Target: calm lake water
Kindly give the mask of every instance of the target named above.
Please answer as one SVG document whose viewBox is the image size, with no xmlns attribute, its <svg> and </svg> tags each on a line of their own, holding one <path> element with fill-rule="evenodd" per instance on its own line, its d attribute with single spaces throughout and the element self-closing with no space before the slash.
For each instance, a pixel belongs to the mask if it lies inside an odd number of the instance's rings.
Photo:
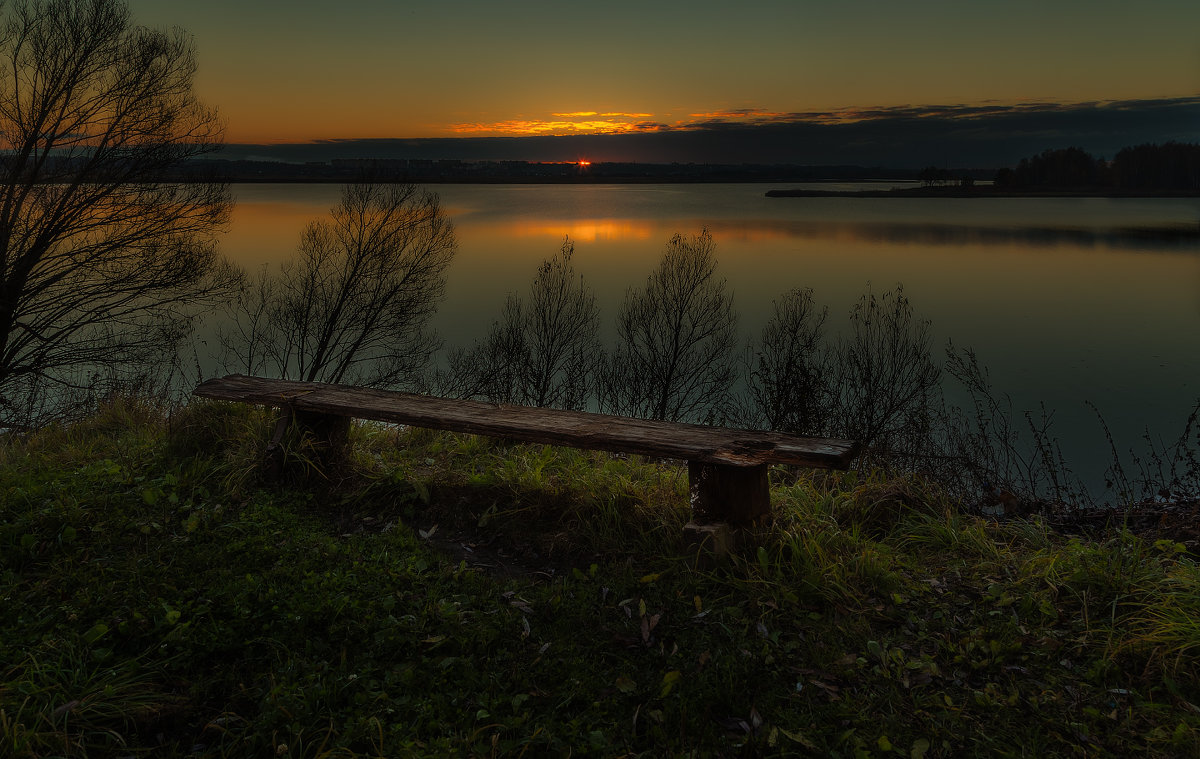
<svg viewBox="0 0 1200 759">
<path fill-rule="evenodd" d="M 468 345 L 487 331 L 508 292 L 525 291 L 540 261 L 556 252 L 566 236 L 576 243 L 576 267 L 596 291 L 605 320 L 611 323 L 626 288 L 643 284 L 671 235 L 709 229 L 716 242 L 721 270 L 730 283 L 745 334 L 758 334 L 775 298 L 792 287 L 812 287 L 818 302 L 830 307 L 829 327 L 842 329 L 853 302 L 870 286 L 879 293 L 901 283 L 919 315 L 929 320 L 939 345 L 973 346 L 997 389 L 1012 396 L 1016 409 L 1054 408 L 1054 428 L 1076 470 L 1094 484 L 1108 461 L 1107 444 L 1087 400 L 1099 407 L 1122 448 L 1138 445 L 1143 430 L 1164 438 L 1175 438 L 1200 392 L 1200 241 L 1193 233 L 1200 224 L 1200 199 L 1018 198 L 1014 199 L 766 198 L 767 189 L 800 185 L 733 184 L 673 185 L 440 185 L 433 187 L 456 222 L 460 251 L 448 274 L 447 295 L 435 324 L 448 345 Z M 222 243 L 225 254 L 249 268 L 277 262 L 292 254 L 306 222 L 325 215 L 340 195 L 338 185 L 237 185 L 233 222 Z M 1146 230 L 1185 232 L 1163 236 Z"/>
</svg>

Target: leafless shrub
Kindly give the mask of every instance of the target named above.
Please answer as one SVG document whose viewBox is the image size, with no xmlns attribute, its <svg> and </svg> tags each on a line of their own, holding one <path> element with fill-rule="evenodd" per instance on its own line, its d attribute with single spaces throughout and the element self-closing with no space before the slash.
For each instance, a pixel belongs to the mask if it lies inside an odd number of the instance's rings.
<svg viewBox="0 0 1200 759">
<path fill-rule="evenodd" d="M 608 362 L 601 399 L 602 406 L 616 413 L 658 419 L 720 422 L 729 412 L 730 391 L 736 376 L 733 353 L 736 337 L 737 318 L 725 280 L 717 275 L 713 240 L 707 230 L 690 239 L 678 234 L 671 239 L 657 269 L 649 277 L 644 289 L 628 291 L 617 318 L 618 343 Z"/>
<path fill-rule="evenodd" d="M 947 346 L 946 372 L 966 393 L 967 407 L 945 406 L 940 414 L 935 436 L 936 454 L 930 453 L 917 463 L 918 468 L 934 476 L 961 498 L 987 505 L 1002 494 L 1010 510 L 1015 503 L 1027 506 L 1039 503 L 1081 503 L 1086 500 L 1082 484 L 1077 481 L 1066 461 L 1053 432 L 1053 412 L 1042 407 L 1037 411 L 1016 412 L 1011 397 L 993 389 L 986 369 L 972 349 L 957 349 L 951 344 Z"/>
<path fill-rule="evenodd" d="M 575 245 L 566 239 L 559 252 L 539 266 L 526 300 L 514 294 L 507 298 L 501 315 L 483 342 L 469 351 L 456 351 L 449 356 L 450 369 L 441 382 L 451 393 L 464 397 L 479 397 L 495 402 L 516 403 L 541 407 L 584 408 L 591 393 L 600 354 L 598 336 L 599 312 L 594 295 L 582 278 L 576 275 L 572 261 Z"/>
<path fill-rule="evenodd" d="M 812 289 L 797 288 L 789 291 L 773 303 L 773 313 L 761 333 L 758 343 L 747 349 L 746 397 L 740 417 L 745 424 L 806 435 L 819 435 L 826 431 L 830 405 L 829 350 L 824 339 L 824 325 L 828 315 L 826 306 L 818 309 L 814 302 Z"/>
<path fill-rule="evenodd" d="M 221 337 L 227 366 L 251 373 L 261 372 L 308 381 L 343 382 L 367 386 L 407 386 L 417 382 L 440 341 L 427 327 L 445 290 L 445 272 L 457 249 L 453 226 L 441 209 L 437 195 L 410 184 L 361 183 L 344 186 L 340 204 L 332 209 L 330 220 L 314 221 L 304 230 L 296 257 L 283 264 L 277 276 L 264 271 L 243 289 L 232 324 Z"/>
<path fill-rule="evenodd" d="M 915 318 L 911 304 L 899 284 L 895 290 L 879 295 L 869 289 L 851 309 L 849 333 L 839 340 L 834 350 L 832 369 L 833 389 L 830 430 L 835 435 L 857 440 L 876 458 L 885 458 L 897 452 L 916 453 L 931 439 L 934 412 L 942 369 L 932 358 L 929 322 Z"/>
</svg>

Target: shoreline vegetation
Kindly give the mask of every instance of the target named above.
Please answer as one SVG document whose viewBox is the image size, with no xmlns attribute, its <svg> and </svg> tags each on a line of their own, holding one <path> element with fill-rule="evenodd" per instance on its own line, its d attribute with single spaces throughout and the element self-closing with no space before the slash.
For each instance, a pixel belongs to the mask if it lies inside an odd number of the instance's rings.
<svg viewBox="0 0 1200 759">
<path fill-rule="evenodd" d="M 268 410 L 201 400 L 173 409 L 146 398 L 113 396 L 82 419 L 0 438 L 0 740 L 6 756 L 322 757 L 622 755 L 904 757 L 1007 756 L 1188 756 L 1200 753 L 1200 579 L 1193 550 L 1166 532 L 1131 532 L 1118 517 L 1093 530 L 1060 532 L 1041 516 L 1001 520 L 969 512 L 918 476 L 771 469 L 775 520 L 763 526 L 756 545 L 713 564 L 684 547 L 686 469 L 675 463 L 366 423 L 351 427 L 352 457 L 342 468 L 281 485 L 261 480 L 255 463 L 275 421 Z M 305 442 L 284 441 L 303 469 Z"/>
</svg>

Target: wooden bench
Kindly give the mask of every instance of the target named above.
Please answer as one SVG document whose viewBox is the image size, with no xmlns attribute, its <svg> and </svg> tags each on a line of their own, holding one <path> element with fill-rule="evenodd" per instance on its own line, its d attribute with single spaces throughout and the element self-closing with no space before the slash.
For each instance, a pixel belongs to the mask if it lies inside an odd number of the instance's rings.
<svg viewBox="0 0 1200 759">
<path fill-rule="evenodd" d="M 275 406 L 285 410 L 273 444 L 277 446 L 288 423 L 298 423 L 332 446 L 342 445 L 351 417 L 554 445 L 687 460 L 694 525 L 728 524 L 741 525 L 754 522 L 770 513 L 767 465 L 774 463 L 805 467 L 845 469 L 857 453 L 857 443 L 844 440 L 801 437 L 777 432 L 733 429 L 632 418 L 586 412 L 488 403 L 350 386 L 232 375 L 203 382 L 193 392 L 198 397 Z"/>
</svg>

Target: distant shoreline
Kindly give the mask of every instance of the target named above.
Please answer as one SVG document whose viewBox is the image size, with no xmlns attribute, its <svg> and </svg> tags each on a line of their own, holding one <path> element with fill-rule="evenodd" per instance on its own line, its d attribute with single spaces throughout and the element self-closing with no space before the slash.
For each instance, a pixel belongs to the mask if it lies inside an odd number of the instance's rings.
<svg viewBox="0 0 1200 759">
<path fill-rule="evenodd" d="M 874 198 L 1086 198 L 1181 198 L 1200 197 L 1200 190 L 1119 190 L 1111 188 L 1035 188 L 1027 189 L 999 188 L 985 185 L 972 187 L 952 186 L 928 186 L 882 190 L 775 189 L 766 192 L 765 197 L 841 197 Z"/>
</svg>

